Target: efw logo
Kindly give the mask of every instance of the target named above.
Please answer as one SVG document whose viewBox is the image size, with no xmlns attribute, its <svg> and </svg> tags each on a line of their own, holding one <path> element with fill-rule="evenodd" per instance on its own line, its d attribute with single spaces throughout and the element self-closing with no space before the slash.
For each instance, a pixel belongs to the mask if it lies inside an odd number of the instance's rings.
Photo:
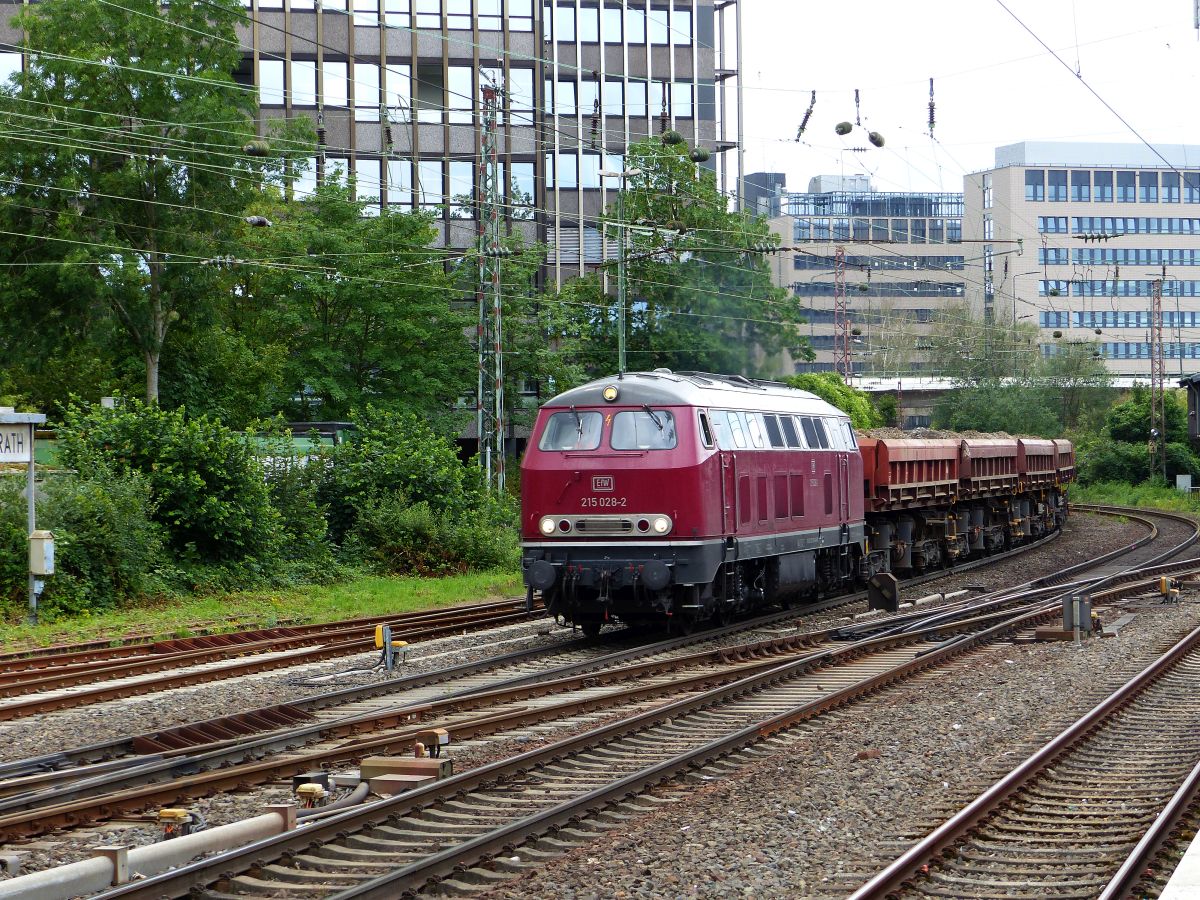
<svg viewBox="0 0 1200 900">
<path fill-rule="evenodd" d="M 612 492 L 615 488 L 614 480 L 613 476 L 607 475 L 602 476 L 592 476 L 592 490 L 595 492 Z"/>
</svg>

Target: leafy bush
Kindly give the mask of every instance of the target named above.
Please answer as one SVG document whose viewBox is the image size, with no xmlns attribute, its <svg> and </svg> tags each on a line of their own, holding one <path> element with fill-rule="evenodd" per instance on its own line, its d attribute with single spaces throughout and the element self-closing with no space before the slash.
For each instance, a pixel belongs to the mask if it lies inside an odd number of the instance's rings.
<svg viewBox="0 0 1200 900">
<path fill-rule="evenodd" d="M 427 504 L 430 510 L 457 520 L 467 515 L 483 515 L 486 521 L 497 524 L 496 513 L 474 467 L 463 466 L 452 441 L 413 416 L 370 407 L 356 415 L 357 430 L 348 441 L 336 447 L 330 456 L 320 494 L 321 501 L 328 505 L 330 534 L 339 543 L 352 531 L 361 512 L 372 501 L 399 499 L 403 505 Z"/>
<path fill-rule="evenodd" d="M 56 477 L 39 487 L 38 526 L 54 531 L 56 546 L 56 573 L 45 580 L 45 590 L 39 601 L 39 610 L 46 615 L 94 613 L 119 606 L 122 602 L 158 589 L 163 547 L 162 530 L 151 518 L 153 510 L 148 482 L 136 473 L 124 476 Z M 0 595 L 10 616 L 24 611 L 27 601 L 27 545 L 25 500 L 20 496 L 24 479 L 4 479 L 0 486 Z"/>
<path fill-rule="evenodd" d="M 59 431 L 59 450 L 61 462 L 83 473 L 142 474 L 148 482 L 155 507 L 154 517 L 166 530 L 168 546 L 185 562 L 223 564 L 237 562 L 254 569 L 270 567 L 281 543 L 280 515 L 272 506 L 262 467 L 249 440 L 207 417 L 188 418 L 184 412 L 133 402 L 119 409 L 71 406 Z"/>
<path fill-rule="evenodd" d="M 390 499 L 371 499 L 361 508 L 353 531 L 347 542 L 348 548 L 371 567 L 388 574 L 423 575 L 443 575 L 476 570 L 516 566 L 520 555 L 515 532 L 470 519 L 453 519 L 435 512 L 426 501 L 408 506 L 397 496 Z"/>
<path fill-rule="evenodd" d="M 846 413 L 850 417 L 853 428 L 866 429 L 877 427 L 885 423 L 883 418 L 866 393 L 845 383 L 840 374 L 827 372 L 825 373 L 809 373 L 788 377 L 784 382 L 794 388 L 807 391 L 816 395 Z"/>
<path fill-rule="evenodd" d="M 1150 476 L 1149 459 L 1146 446 L 1117 441 L 1102 441 L 1078 452 L 1078 475 L 1081 485 L 1123 481 L 1130 484 L 1143 482 Z"/>
</svg>

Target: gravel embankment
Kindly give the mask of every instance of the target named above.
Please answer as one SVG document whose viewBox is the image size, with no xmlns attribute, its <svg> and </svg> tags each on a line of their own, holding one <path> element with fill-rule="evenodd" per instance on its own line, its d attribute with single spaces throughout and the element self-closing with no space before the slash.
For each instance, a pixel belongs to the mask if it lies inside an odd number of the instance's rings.
<svg viewBox="0 0 1200 900">
<path fill-rule="evenodd" d="M 844 897 L 919 834 L 924 834 L 1098 702 L 1200 622 L 1200 591 L 1192 588 L 1176 608 L 1151 601 L 1136 607 L 1137 619 L 1116 637 L 1091 642 L 1078 652 L 1071 643 L 1006 645 L 926 676 L 884 696 L 797 730 L 784 750 L 755 759 L 729 779 L 661 788 L 662 795 L 683 798 L 549 864 L 541 872 L 503 885 L 486 895 L 493 900 L 539 896 L 566 898 L 719 897 L 739 896 Z"/>
</svg>

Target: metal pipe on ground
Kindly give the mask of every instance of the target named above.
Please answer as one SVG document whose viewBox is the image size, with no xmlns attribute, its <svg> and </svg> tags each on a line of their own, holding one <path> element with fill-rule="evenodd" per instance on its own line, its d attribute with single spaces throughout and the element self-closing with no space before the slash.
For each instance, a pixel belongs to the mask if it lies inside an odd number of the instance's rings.
<svg viewBox="0 0 1200 900">
<path fill-rule="evenodd" d="M 293 829 L 296 823 L 296 805 L 269 806 L 266 814 L 126 851 L 122 848 L 99 848 L 104 854 L 86 860 L 37 872 L 0 882 L 0 900 L 69 900 L 73 897 L 94 893 L 137 877 L 147 877 L 184 864 L 201 854 L 226 850 Z"/>
</svg>

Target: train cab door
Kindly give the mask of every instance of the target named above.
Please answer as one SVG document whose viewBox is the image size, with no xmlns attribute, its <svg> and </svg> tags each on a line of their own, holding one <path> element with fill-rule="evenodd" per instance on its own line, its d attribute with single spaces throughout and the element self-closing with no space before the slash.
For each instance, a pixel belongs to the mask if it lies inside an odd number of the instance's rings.
<svg viewBox="0 0 1200 900">
<path fill-rule="evenodd" d="M 736 454 L 730 451 L 720 451 L 721 475 L 721 498 L 723 514 L 722 522 L 724 534 L 729 535 L 737 533 L 737 511 L 738 507 L 737 488 L 737 475 Z"/>
<path fill-rule="evenodd" d="M 838 472 L 837 481 L 838 485 L 840 522 L 847 522 L 850 516 L 849 503 L 850 492 L 849 475 L 849 457 L 845 451 L 840 451 L 836 454 Z"/>
</svg>

